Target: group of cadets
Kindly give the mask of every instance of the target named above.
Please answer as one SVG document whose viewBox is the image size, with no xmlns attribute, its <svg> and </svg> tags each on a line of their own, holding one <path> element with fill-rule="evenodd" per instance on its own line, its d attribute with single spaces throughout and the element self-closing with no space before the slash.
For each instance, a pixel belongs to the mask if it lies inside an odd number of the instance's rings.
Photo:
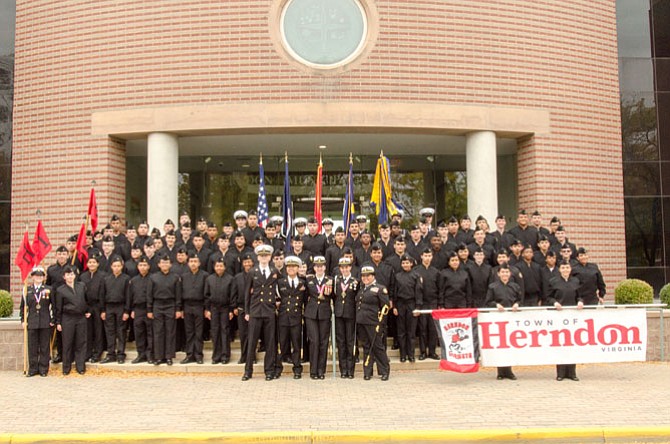
<svg viewBox="0 0 670 444">
<path fill-rule="evenodd" d="M 328 343 L 334 325 L 341 378 L 354 378 L 355 363 L 362 362 L 364 379 L 371 379 L 375 361 L 382 380 L 389 379 L 389 361 L 386 351 L 387 337 L 393 338 L 393 349 L 399 348 L 400 362 L 415 362 L 418 336 L 418 360 L 437 359 L 438 337 L 429 314 L 416 314 L 416 310 L 475 307 L 510 308 L 544 305 L 556 307 L 602 303 L 607 290 L 598 266 L 590 262 L 587 250 L 571 244 L 559 219 L 554 217 L 546 228 L 539 213 L 517 212 L 517 226 L 507 231 L 505 216 L 496 217 L 494 231 L 480 215 L 473 224 L 468 216 L 444 220 L 433 226 L 434 209 L 423 208 L 418 224 L 403 229 L 402 213 L 393 214 L 391 222 L 378 225 L 378 237 L 372 236 L 366 216 L 359 216 L 345 230 L 326 217 L 321 232 L 316 218 L 295 218 L 289 256 L 281 234 L 282 217 L 272 217 L 263 229 L 255 212 L 235 211 L 233 224 L 225 224 L 220 232 L 215 223 L 199 217 L 193 229 L 188 213 L 181 213 L 178 225 L 167 219 L 162 232 L 144 222 L 123 228 L 117 215 L 98 233 L 87 236 L 88 259 L 85 268 L 74 255 L 76 236 L 56 250 L 56 262 L 45 271 L 37 267 L 22 303 L 28 305 L 30 376 L 48 374 L 49 337 L 54 326 L 58 333 L 56 362 L 63 361 L 63 373 L 68 374 L 74 361 L 78 373 L 85 373 L 85 362 L 126 362 L 125 346 L 130 322 L 138 353 L 132 363 L 172 364 L 178 349 L 187 352 L 181 363 L 203 363 L 203 342 L 208 336 L 213 342 L 212 364 L 230 362 L 234 326 L 239 332 L 245 381 L 252 377 L 258 342 L 265 352 L 264 371 L 267 381 L 280 377 L 284 363 L 290 364 L 294 379 L 302 378 L 302 363 L 309 362 L 311 379 L 323 379 L 326 370 Z M 573 366 L 558 366 L 557 379 L 578 379 Z M 498 379 L 517 379 L 510 368 L 499 368 Z"/>
</svg>

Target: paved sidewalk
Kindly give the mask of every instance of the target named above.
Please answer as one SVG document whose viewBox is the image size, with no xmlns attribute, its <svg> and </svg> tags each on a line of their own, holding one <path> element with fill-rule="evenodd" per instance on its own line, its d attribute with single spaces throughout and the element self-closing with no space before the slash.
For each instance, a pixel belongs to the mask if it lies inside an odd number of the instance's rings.
<svg viewBox="0 0 670 444">
<path fill-rule="evenodd" d="M 220 374 L 144 374 L 91 370 L 85 376 L 53 374 L 46 378 L 26 378 L 18 372 L 0 372 L 0 403 L 3 418 L 0 422 L 0 434 L 32 433 L 210 432 L 393 430 L 441 430 L 663 426 L 670 426 L 670 364 L 663 363 L 579 365 L 577 370 L 582 382 L 556 381 L 554 366 L 515 368 L 519 381 L 495 381 L 495 369 L 484 369 L 476 374 L 463 375 L 438 371 L 398 371 L 398 365 L 392 368 L 391 378 L 387 383 L 377 379 L 365 382 L 359 373 L 354 380 L 331 379 L 329 374 L 324 381 L 294 380 L 290 375 L 267 383 L 259 373 L 251 381 L 241 382 L 241 375 Z"/>
</svg>

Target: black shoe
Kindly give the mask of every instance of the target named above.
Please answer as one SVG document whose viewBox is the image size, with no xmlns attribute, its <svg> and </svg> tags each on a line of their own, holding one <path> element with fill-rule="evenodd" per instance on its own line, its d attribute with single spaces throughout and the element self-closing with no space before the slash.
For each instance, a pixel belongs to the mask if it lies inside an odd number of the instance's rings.
<svg viewBox="0 0 670 444">
<path fill-rule="evenodd" d="M 388 381 L 389 379 L 389 375 L 387 374 L 383 375 L 381 377 L 382 382 L 383 381 Z"/>
<path fill-rule="evenodd" d="M 421 361 L 425 360 L 427 356 L 426 355 L 425 353 L 421 353 L 418 358 Z"/>
<path fill-rule="evenodd" d="M 342 379 L 346 379 L 348 376 L 348 374 L 343 373 L 342 372 L 340 376 Z"/>
<path fill-rule="evenodd" d="M 573 381 L 578 382 L 579 380 L 580 379 L 576 376 L 571 377 L 567 378 L 570 379 Z"/>
<path fill-rule="evenodd" d="M 203 359 L 201 358 L 199 359 L 197 359 L 196 362 L 198 364 L 203 364 Z"/>
<path fill-rule="evenodd" d="M 407 358 L 410 363 L 414 363 L 415 362 L 415 358 L 411 356 Z"/>
<path fill-rule="evenodd" d="M 564 378 L 562 377 L 557 377 L 556 380 L 559 381 L 563 381 Z"/>
<path fill-rule="evenodd" d="M 147 359 L 147 363 L 150 364 L 154 364 L 154 360 L 152 359 Z"/>
<path fill-rule="evenodd" d="M 143 356 L 139 356 L 137 357 L 131 361 L 131 364 L 137 364 L 145 362 L 147 362 L 147 358 Z"/>
<path fill-rule="evenodd" d="M 79 375 L 83 375 L 85 374 L 85 370 L 77 370 L 77 372 Z"/>
<path fill-rule="evenodd" d="M 310 374 L 310 379 L 311 379 L 315 380 L 319 378 L 318 375 Z"/>
<path fill-rule="evenodd" d="M 402 363 L 406 362 L 406 357 L 404 356 L 402 357 L 400 357 L 400 362 Z"/>
<path fill-rule="evenodd" d="M 392 350 L 396 350 L 399 349 L 399 344 L 397 342 L 393 342 L 392 346 Z"/>
<path fill-rule="evenodd" d="M 240 358 L 237 362 L 237 364 L 244 364 L 246 363 L 246 359 L 244 358 Z"/>
<path fill-rule="evenodd" d="M 284 357 L 282 360 L 283 363 L 291 364 L 292 362 L 291 358 L 289 357 Z"/>
<path fill-rule="evenodd" d="M 265 379 L 266 381 L 270 381 L 274 379 L 275 378 L 271 375 L 266 375 Z"/>
<path fill-rule="evenodd" d="M 47 373 L 45 371 L 44 373 L 40 373 L 40 376 L 43 377 L 47 377 Z"/>
<path fill-rule="evenodd" d="M 26 377 L 32 377 L 36 375 L 38 373 L 28 373 L 27 372 Z"/>
<path fill-rule="evenodd" d="M 504 378 L 504 376 L 500 375 L 498 375 L 496 379 L 499 380 L 503 380 Z"/>
<path fill-rule="evenodd" d="M 281 375 L 281 373 L 275 373 L 273 376 L 274 379 L 280 379 Z"/>
<path fill-rule="evenodd" d="M 244 374 L 241 380 L 243 381 L 247 381 L 247 380 L 251 379 L 251 375 L 245 374 Z"/>
<path fill-rule="evenodd" d="M 429 357 L 430 358 L 434 360 L 440 360 L 440 358 L 437 354 L 433 353 L 434 354 L 430 354 Z"/>
<path fill-rule="evenodd" d="M 324 374 L 321 374 L 317 377 L 321 380 L 324 380 L 325 379 L 325 375 Z"/>
<path fill-rule="evenodd" d="M 266 347 L 264 346 L 258 348 L 258 352 L 261 353 L 266 351 Z"/>
<path fill-rule="evenodd" d="M 507 376 L 508 379 L 513 380 L 517 380 L 517 377 L 513 374 L 511 374 Z"/>
<path fill-rule="evenodd" d="M 371 379 L 371 376 L 365 375 L 364 377 L 364 381 L 365 380 L 367 381 Z"/>
<path fill-rule="evenodd" d="M 166 363 L 168 366 L 172 366 L 173 364 L 173 360 L 171 359 L 166 359 Z"/>
<path fill-rule="evenodd" d="M 301 374 L 294 374 L 293 378 L 296 379 L 301 379 Z"/>
<path fill-rule="evenodd" d="M 162 365 L 160 364 L 167 362 L 164 360 L 155 360 L 153 363 L 153 365 L 157 366 Z"/>
<path fill-rule="evenodd" d="M 104 364 L 116 362 L 116 358 L 112 356 L 108 356 L 106 357 L 100 361 L 100 364 Z"/>
<path fill-rule="evenodd" d="M 61 363 L 62 361 L 62 357 L 59 355 L 58 355 L 52 359 L 52 363 Z"/>
<path fill-rule="evenodd" d="M 63 371 L 63 375 L 66 376 L 70 374 L 70 370 L 66 371 Z"/>
<path fill-rule="evenodd" d="M 354 375 L 352 374 L 350 374 L 346 377 L 348 377 L 348 379 L 354 379 Z"/>
<path fill-rule="evenodd" d="M 212 364 L 214 365 L 219 364 L 223 361 L 220 360 L 212 360 L 211 363 Z"/>
<path fill-rule="evenodd" d="M 224 364 L 228 364 L 230 360 L 228 359 L 230 358 L 224 358 L 223 360 L 222 358 L 221 364 L 226 365 Z"/>
<path fill-rule="evenodd" d="M 191 357 L 187 357 L 180 361 L 180 364 L 187 364 L 192 363 L 197 361 L 193 358 Z"/>
<path fill-rule="evenodd" d="M 99 359 L 95 357 L 91 357 L 89 360 L 90 363 L 95 363 L 99 362 Z"/>
<path fill-rule="evenodd" d="M 355 363 L 360 363 L 360 358 L 358 355 L 355 360 Z"/>
<path fill-rule="evenodd" d="M 118 358 L 117 363 L 120 364 L 124 364 L 125 362 L 125 358 Z"/>
</svg>

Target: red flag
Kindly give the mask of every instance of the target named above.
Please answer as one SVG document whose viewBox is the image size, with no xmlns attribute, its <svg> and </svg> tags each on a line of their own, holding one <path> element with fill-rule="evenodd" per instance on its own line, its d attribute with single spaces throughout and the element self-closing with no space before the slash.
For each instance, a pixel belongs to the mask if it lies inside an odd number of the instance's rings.
<svg viewBox="0 0 670 444">
<path fill-rule="evenodd" d="M 97 230 L 98 222 L 98 214 L 97 205 L 94 188 L 91 188 L 87 215 L 88 215 L 91 225 L 91 231 L 94 232 Z"/>
<path fill-rule="evenodd" d="M 85 271 L 87 268 L 88 252 L 86 248 L 86 224 L 87 223 L 83 222 L 78 236 L 77 243 L 75 248 L 75 252 L 78 253 L 78 257 Z"/>
<path fill-rule="evenodd" d="M 442 310 L 435 310 L 431 313 L 440 337 L 442 355 L 440 363 L 440 369 L 463 373 L 477 372 L 479 368 L 479 347 L 477 317 L 478 309 L 446 309 Z"/>
<path fill-rule="evenodd" d="M 322 163 L 321 159 L 320 159 L 317 171 L 316 186 L 316 191 L 314 205 L 314 216 L 317 222 L 318 226 L 318 233 L 320 233 L 322 229 Z"/>
<path fill-rule="evenodd" d="M 22 281 L 24 281 L 32 269 L 35 265 L 35 255 L 30 244 L 27 229 L 24 234 L 23 239 L 20 245 L 15 260 L 15 264 L 20 268 L 21 272 Z"/>
<path fill-rule="evenodd" d="M 32 243 L 32 250 L 35 256 L 34 262 L 36 265 L 40 264 L 52 249 L 52 246 L 45 230 L 41 221 L 41 219 L 38 223 L 34 237 Z"/>
</svg>

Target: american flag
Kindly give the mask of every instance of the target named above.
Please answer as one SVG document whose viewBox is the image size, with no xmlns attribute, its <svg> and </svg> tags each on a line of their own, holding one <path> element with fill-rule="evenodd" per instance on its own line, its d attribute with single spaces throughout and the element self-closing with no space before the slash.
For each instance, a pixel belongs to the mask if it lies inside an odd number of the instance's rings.
<svg viewBox="0 0 670 444">
<path fill-rule="evenodd" d="M 258 195 L 257 211 L 258 221 L 259 225 L 264 228 L 269 218 L 267 202 L 265 185 L 264 168 L 262 161 L 262 157 L 261 155 L 259 166 L 259 173 L 260 177 Z"/>
</svg>

